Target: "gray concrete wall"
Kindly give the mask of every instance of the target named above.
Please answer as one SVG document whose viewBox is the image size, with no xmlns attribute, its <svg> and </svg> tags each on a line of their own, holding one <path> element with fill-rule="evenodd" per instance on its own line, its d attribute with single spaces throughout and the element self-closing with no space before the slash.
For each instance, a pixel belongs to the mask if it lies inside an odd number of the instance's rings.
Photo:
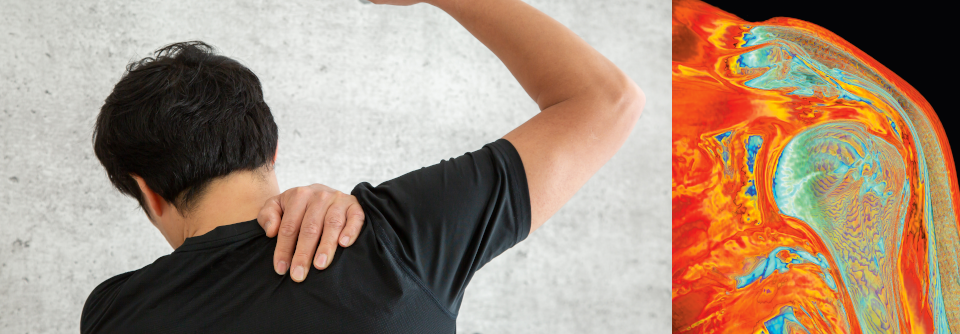
<svg viewBox="0 0 960 334">
<path fill-rule="evenodd" d="M 250 67 L 260 78 L 281 131 L 277 175 L 283 188 L 317 182 L 348 192 L 359 181 L 378 183 L 426 165 L 481 148 L 530 118 L 539 110 L 497 58 L 445 13 L 427 5 L 400 7 L 363 5 L 355 0 L 206 2 L 202 1 L 66 1 L 6 0 L 0 7 L 0 257 L 0 333 L 76 332 L 84 299 L 97 284 L 114 275 L 141 267 L 172 251 L 131 199 L 113 190 L 92 151 L 90 136 L 97 111 L 128 63 L 174 41 L 203 40 Z M 645 90 L 649 102 L 626 146 L 541 230 L 479 271 L 467 291 L 458 322 L 460 333 L 649 333 L 670 331 L 670 80 L 670 2 L 661 0 L 528 0 L 533 5 L 568 26 L 629 74 Z"/>
</svg>

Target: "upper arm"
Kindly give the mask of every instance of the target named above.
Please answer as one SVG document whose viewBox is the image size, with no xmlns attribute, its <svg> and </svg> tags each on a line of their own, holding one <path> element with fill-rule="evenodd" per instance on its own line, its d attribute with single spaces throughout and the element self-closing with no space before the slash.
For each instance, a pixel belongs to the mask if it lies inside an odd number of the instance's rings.
<svg viewBox="0 0 960 334">
<path fill-rule="evenodd" d="M 628 137 L 641 112 L 645 99 L 641 90 L 627 77 L 620 82 L 612 83 L 613 88 L 595 89 L 597 93 L 580 95 L 545 108 L 537 115 L 503 137 L 512 143 L 521 157 L 527 178 L 531 207 L 531 232 L 540 226 L 563 206 L 619 149 Z"/>
<path fill-rule="evenodd" d="M 353 191 L 364 210 L 368 222 L 401 264 L 407 267 L 450 313 L 456 313 L 463 292 L 473 273 L 493 258 L 522 240 L 528 235 L 530 219 L 528 190 L 522 163 L 518 154 L 507 140 L 499 140 L 479 150 L 420 169 L 383 183 L 372 189 L 362 184 Z"/>
</svg>

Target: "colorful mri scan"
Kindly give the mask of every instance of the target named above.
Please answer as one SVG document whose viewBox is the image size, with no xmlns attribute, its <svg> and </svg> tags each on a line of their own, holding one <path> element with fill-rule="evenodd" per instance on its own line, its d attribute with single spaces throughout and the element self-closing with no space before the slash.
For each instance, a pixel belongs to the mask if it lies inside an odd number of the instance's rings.
<svg viewBox="0 0 960 334">
<path fill-rule="evenodd" d="M 673 136 L 672 140 L 673 206 L 673 331 L 681 333 L 960 333 L 960 286 L 957 176 L 948 141 L 936 113 L 923 97 L 906 82 L 842 38 L 814 24 L 789 18 L 775 18 L 762 22 L 748 22 L 703 2 L 676 0 L 673 12 Z"/>
</svg>

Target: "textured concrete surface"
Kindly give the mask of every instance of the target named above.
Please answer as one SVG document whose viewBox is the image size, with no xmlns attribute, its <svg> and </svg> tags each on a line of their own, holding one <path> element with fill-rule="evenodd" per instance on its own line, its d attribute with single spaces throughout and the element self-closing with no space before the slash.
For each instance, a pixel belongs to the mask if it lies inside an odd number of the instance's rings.
<svg viewBox="0 0 960 334">
<path fill-rule="evenodd" d="M 54 1 L 6 0 L 0 8 L 0 202 L 0 333 L 76 332 L 84 299 L 97 284 L 112 276 L 146 265 L 172 251 L 131 199 L 113 190 L 92 151 L 90 136 L 99 107 L 128 64 L 171 42 L 200 39 L 218 47 L 222 53 L 241 61 L 259 75 L 281 131 L 278 175 L 282 188 L 318 182 L 346 191 L 362 180 L 376 184 L 415 169 L 473 150 L 500 137 L 538 112 L 533 103 L 498 59 L 452 19 L 431 6 L 394 7 L 363 5 L 356 0 L 203 2 L 199 1 Z M 531 237 L 480 270 L 467 290 L 458 323 L 460 333 L 649 333 L 670 331 L 669 144 L 670 128 L 670 2 L 660 0 L 529 0 L 531 4 L 567 25 L 624 70 L 645 90 L 649 103 L 627 144 L 561 211 Z"/>
</svg>

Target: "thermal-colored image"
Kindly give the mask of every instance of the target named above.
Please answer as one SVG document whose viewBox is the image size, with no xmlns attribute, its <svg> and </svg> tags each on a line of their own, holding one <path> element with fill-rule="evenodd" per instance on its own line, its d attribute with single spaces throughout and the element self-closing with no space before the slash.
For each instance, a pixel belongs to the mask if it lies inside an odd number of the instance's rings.
<svg viewBox="0 0 960 334">
<path fill-rule="evenodd" d="M 673 331 L 681 333 L 960 333 L 960 236 L 958 232 L 958 192 L 956 171 L 948 142 L 936 113 L 919 92 L 878 62 L 840 37 L 810 22 L 777 17 L 763 22 L 748 22 L 700 1 L 673 1 L 673 136 L 672 140 L 673 204 Z M 906 57 L 922 58 L 920 51 L 903 48 Z"/>
</svg>

